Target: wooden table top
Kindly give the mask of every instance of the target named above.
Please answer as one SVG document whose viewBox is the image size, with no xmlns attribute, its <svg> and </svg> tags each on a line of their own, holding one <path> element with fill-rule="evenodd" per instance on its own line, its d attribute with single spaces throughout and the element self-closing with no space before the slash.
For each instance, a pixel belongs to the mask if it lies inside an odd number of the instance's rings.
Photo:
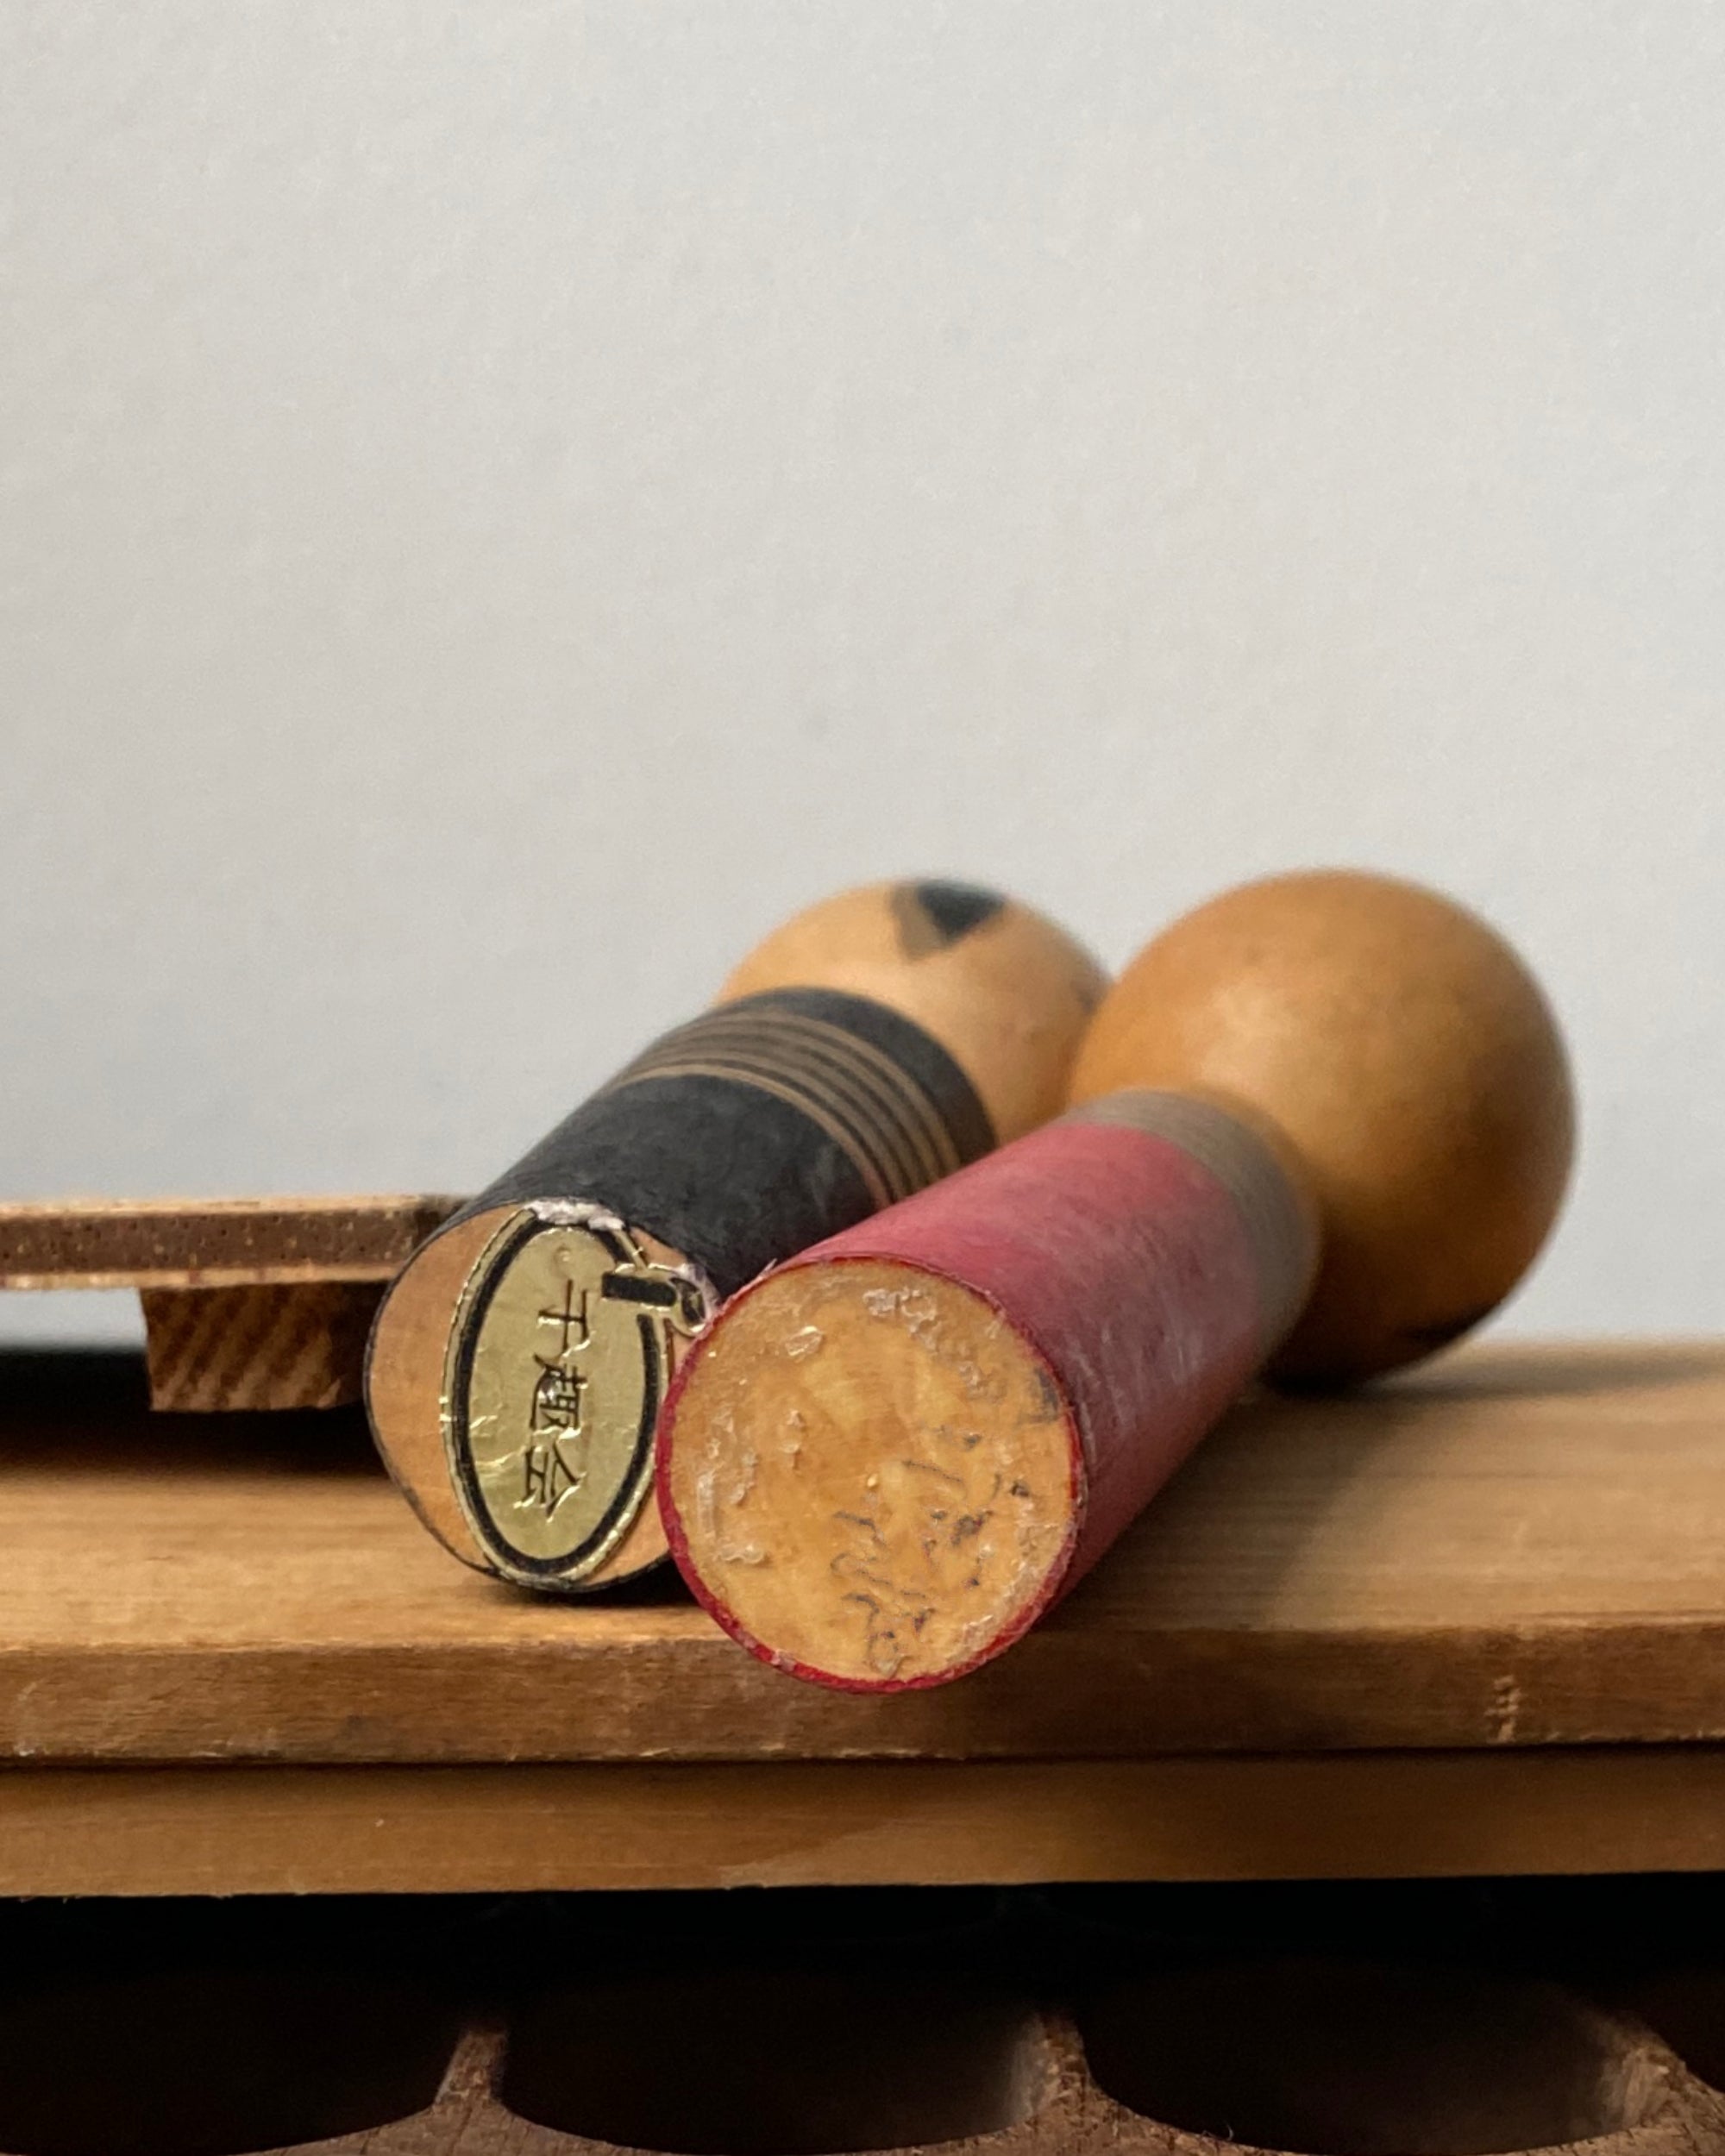
<svg viewBox="0 0 1725 2156">
<path fill-rule="evenodd" d="M 1132 1758 L 1155 1755 L 1690 1741 L 1725 1737 L 1725 1346 L 1472 1348 L 1396 1383 L 1346 1399 L 1245 1402 L 1064 1607 L 1000 1662 L 946 1689 L 890 1697 L 854 1697 L 806 1685 L 758 1665 L 724 1639 L 672 1579 L 628 1602 L 540 1601 L 462 1569 L 422 1531 L 374 1463 L 357 1415 L 152 1418 L 137 1407 L 132 1366 L 117 1359 L 0 1362 L 0 1488 L 6 1526 L 0 1581 L 0 1755 L 66 1764 L 242 1760 L 310 1764 L 831 1758 Z"/>
<path fill-rule="evenodd" d="M 1725 1344 L 1469 1349 L 1407 1379 L 1346 1401 L 1247 1401 L 1071 1600 L 1002 1660 L 947 1689 L 893 1698 L 855 1698 L 802 1685 L 752 1662 L 668 1582 L 632 1602 L 543 1602 L 462 1570 L 421 1531 L 375 1463 L 358 1413 L 148 1416 L 137 1363 L 124 1357 L 0 1357 L 0 1895 L 445 1891 L 765 1883 L 1308 1877 L 1725 1868 Z"/>
</svg>

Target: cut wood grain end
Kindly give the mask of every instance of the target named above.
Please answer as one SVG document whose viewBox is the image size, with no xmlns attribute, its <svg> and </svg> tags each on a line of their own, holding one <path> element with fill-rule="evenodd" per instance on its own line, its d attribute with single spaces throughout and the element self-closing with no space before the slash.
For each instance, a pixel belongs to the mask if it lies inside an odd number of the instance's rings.
<svg viewBox="0 0 1725 2156">
<path fill-rule="evenodd" d="M 303 1285 L 141 1291 L 151 1405 L 158 1410 L 201 1412 L 328 1408 L 354 1402 L 360 1398 L 366 1338 L 383 1290 L 372 1283 L 326 1282 Z"/>
</svg>

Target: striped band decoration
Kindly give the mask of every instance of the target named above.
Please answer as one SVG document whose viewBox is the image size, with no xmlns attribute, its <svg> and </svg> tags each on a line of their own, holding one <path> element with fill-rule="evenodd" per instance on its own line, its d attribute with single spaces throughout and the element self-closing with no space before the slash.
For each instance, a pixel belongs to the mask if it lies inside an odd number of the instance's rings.
<svg viewBox="0 0 1725 2156">
<path fill-rule="evenodd" d="M 992 1150 L 996 1139 L 986 1110 L 963 1068 L 930 1032 L 882 1002 L 837 989 L 768 990 L 724 1004 L 652 1043 L 481 1193 L 467 1213 L 555 1200 L 598 1205 L 696 1265 L 723 1297 L 798 1250 L 902 1199 Z"/>
<path fill-rule="evenodd" d="M 718 1008 L 662 1037 L 603 1087 L 599 1098 L 643 1083 L 685 1078 L 711 1078 L 752 1088 L 790 1106 L 813 1124 L 847 1156 L 878 1208 L 900 1200 L 963 1165 L 969 1150 L 961 1148 L 937 1103 L 912 1075 L 856 1032 L 764 997 Z"/>
</svg>

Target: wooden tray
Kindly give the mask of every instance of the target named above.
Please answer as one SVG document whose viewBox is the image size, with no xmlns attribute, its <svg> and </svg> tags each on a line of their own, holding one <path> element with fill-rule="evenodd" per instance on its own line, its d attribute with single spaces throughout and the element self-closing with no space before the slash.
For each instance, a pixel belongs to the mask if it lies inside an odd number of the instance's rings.
<svg viewBox="0 0 1725 2156">
<path fill-rule="evenodd" d="M 953 1687 L 891 1699 L 851 1697 L 794 1683 L 740 1654 L 669 1582 L 652 1599 L 572 1604 L 535 1600 L 458 1567 L 419 1529 L 374 1463 L 358 1415 L 151 1422 L 125 1358 L 7 1358 L 0 1437 L 0 1892 L 46 1893 L 694 1884 L 741 1882 L 1278 1877 L 1722 1866 L 1725 1854 L 1725 1347 L 1474 1348 L 1406 1380 L 1342 1401 L 1247 1401 L 1079 1592 L 1008 1657 Z"/>
<path fill-rule="evenodd" d="M 384 1288 L 417 1244 L 455 1208 L 457 1200 L 426 1195 L 132 1201 L 91 1200 L 0 1206 L 0 1290 L 136 1288 L 143 1308 L 151 1402 L 158 1409 L 192 1411 L 329 1407 L 358 1400 L 366 1339 Z"/>
</svg>

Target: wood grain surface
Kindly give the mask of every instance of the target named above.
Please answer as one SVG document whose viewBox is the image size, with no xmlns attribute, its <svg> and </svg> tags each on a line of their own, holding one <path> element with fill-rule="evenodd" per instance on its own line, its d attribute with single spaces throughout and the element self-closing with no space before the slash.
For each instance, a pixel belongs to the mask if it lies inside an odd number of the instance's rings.
<svg viewBox="0 0 1725 2156">
<path fill-rule="evenodd" d="M 1725 1870 L 1725 1746 L 1101 1761 L 786 1763 L 427 1767 L 38 1769 L 0 1772 L 0 1895 L 22 1896 L 504 1892 L 762 1886 L 1360 1878 Z"/>
<path fill-rule="evenodd" d="M 329 1408 L 359 1398 L 366 1344 L 384 1289 L 378 1283 L 331 1281 L 203 1289 L 144 1289 L 141 1295 L 146 1328 L 147 1364 L 152 1405 L 158 1411 L 209 1412 Z"/>
<path fill-rule="evenodd" d="M 1352 1399 L 1245 1403 L 1073 1596 L 1009 1657 L 950 1688 L 900 1697 L 851 1696 L 796 1684 L 743 1655 L 681 1592 L 573 1606 L 538 1600 L 465 1570 L 426 1536 L 380 1471 L 356 1414 L 151 1422 L 138 1409 L 136 1366 L 121 1358 L 8 1358 L 0 1363 L 0 1470 L 7 1560 L 0 1570 L 0 1755 L 35 1764 L 266 1762 L 278 1764 L 818 1759 L 1126 1760 L 1168 1754 L 1540 1748 L 1725 1739 L 1725 1351 L 1720 1344 L 1474 1349 Z"/>
</svg>

